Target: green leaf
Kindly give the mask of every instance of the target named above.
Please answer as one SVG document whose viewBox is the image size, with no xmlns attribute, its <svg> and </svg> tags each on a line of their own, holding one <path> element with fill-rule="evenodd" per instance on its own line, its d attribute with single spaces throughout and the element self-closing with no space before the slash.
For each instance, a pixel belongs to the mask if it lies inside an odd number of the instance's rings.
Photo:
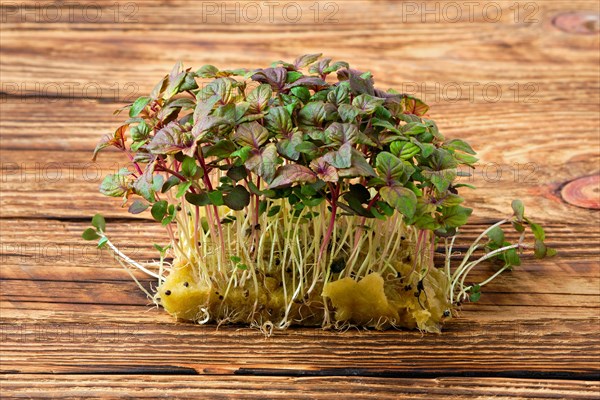
<svg viewBox="0 0 600 400">
<path fill-rule="evenodd" d="M 357 126 L 353 124 L 347 123 L 342 123 L 334 122 L 326 129 L 325 134 L 326 139 L 333 143 L 337 145 L 341 145 L 346 143 L 353 144 L 357 143 L 359 138 L 359 131 Z"/>
<path fill-rule="evenodd" d="M 545 257 L 547 253 L 547 248 L 545 244 L 542 240 L 536 238 L 534 246 L 534 256 L 539 259 L 541 259 Z"/>
<path fill-rule="evenodd" d="M 141 111 L 148 105 L 152 98 L 148 97 L 144 96 L 145 97 L 140 97 L 134 101 L 129 111 L 129 115 L 131 118 L 135 117 L 140 114 Z"/>
<path fill-rule="evenodd" d="M 271 182 L 275 173 L 277 166 L 279 162 L 277 150 L 275 144 L 269 143 L 267 146 L 253 151 L 248 159 L 245 163 L 245 166 L 262 178 L 267 182 Z"/>
<path fill-rule="evenodd" d="M 170 176 L 164 183 L 161 189 L 161 193 L 165 193 L 168 191 L 173 187 L 178 185 L 181 181 L 178 177 L 174 176 Z"/>
<path fill-rule="evenodd" d="M 401 160 L 392 154 L 388 152 L 382 152 L 377 155 L 376 162 L 376 167 L 381 176 L 385 179 L 388 184 L 392 183 L 396 180 L 400 179 L 404 172 L 404 166 L 402 160 Z"/>
<path fill-rule="evenodd" d="M 159 130 L 147 146 L 148 150 L 154 154 L 169 155 L 175 154 L 181 151 L 191 157 L 195 151 L 196 144 L 190 132 L 174 121 L 172 121 L 163 128 Z"/>
<path fill-rule="evenodd" d="M 393 141 L 390 146 L 390 150 L 392 154 L 404 160 L 408 160 L 412 159 L 415 155 L 419 154 L 421 150 L 417 145 L 409 142 L 403 141 Z"/>
<path fill-rule="evenodd" d="M 129 192 L 131 188 L 131 182 L 129 178 L 130 172 L 126 168 L 122 168 L 115 174 L 111 174 L 106 176 L 100 186 L 100 193 L 107 196 L 114 197 L 119 197 L 123 196 Z"/>
<path fill-rule="evenodd" d="M 282 107 L 271 107 L 268 113 L 265 117 L 265 120 L 268 131 L 274 134 L 279 135 L 287 135 L 292 132 L 293 128 L 292 120 L 290 114 L 286 108 Z"/>
<path fill-rule="evenodd" d="M 476 153 L 468 143 L 460 139 L 452 139 L 444 144 L 445 148 L 457 151 L 461 151 L 472 155 L 475 155 Z"/>
<path fill-rule="evenodd" d="M 442 207 L 442 214 L 440 222 L 447 227 L 459 227 L 463 225 L 467 222 L 469 217 L 472 213 L 473 209 L 463 207 L 458 205 L 451 207 Z"/>
<path fill-rule="evenodd" d="M 383 200 L 385 201 L 408 218 L 412 218 L 416 212 L 417 202 L 417 198 L 413 191 L 398 184 L 390 186 L 385 186 L 380 188 L 379 192 Z"/>
<path fill-rule="evenodd" d="M 225 196 L 223 200 L 225 205 L 230 208 L 237 211 L 243 210 L 250 202 L 250 194 L 245 187 L 239 185 L 235 186 L 233 190 Z"/>
<path fill-rule="evenodd" d="M 541 225 L 534 223 L 530 222 L 530 227 L 536 239 L 543 242 L 545 239 L 545 232 Z"/>
<path fill-rule="evenodd" d="M 296 147 L 302 143 L 303 137 L 302 132 L 294 132 L 288 137 L 279 140 L 276 144 L 277 149 L 280 155 L 290 160 L 294 160 L 295 161 L 299 159 L 300 154 L 297 150 Z"/>
<path fill-rule="evenodd" d="M 511 205 L 515 215 L 518 221 L 522 221 L 524 217 L 524 206 L 521 200 L 517 199 L 516 199 L 512 201 Z"/>
<path fill-rule="evenodd" d="M 191 187 L 192 183 L 191 181 L 186 181 L 188 182 L 184 182 L 178 185 L 178 189 L 176 194 L 176 198 L 181 198 L 188 190 Z"/>
<path fill-rule="evenodd" d="M 223 192 L 222 192 L 218 190 L 214 190 L 207 193 L 209 200 L 210 198 L 210 203 L 216 206 L 220 206 L 225 204 Z"/>
<path fill-rule="evenodd" d="M 498 226 L 488 232 L 487 235 L 493 243 L 501 247 L 504 242 L 504 233 L 502 229 Z"/>
<path fill-rule="evenodd" d="M 157 202 L 152 206 L 151 210 L 151 214 L 156 221 L 162 221 L 168 210 L 168 204 L 166 200 L 162 200 Z"/>
<path fill-rule="evenodd" d="M 439 193 L 444 193 L 450 186 L 456 177 L 456 169 L 444 169 L 437 171 L 425 170 L 421 171 L 422 175 L 428 179 L 435 187 Z"/>
<path fill-rule="evenodd" d="M 254 114 L 257 114 L 262 112 L 268 108 L 269 102 L 272 96 L 272 89 L 270 85 L 266 84 L 261 84 L 248 94 L 246 100 L 249 104 L 249 111 Z"/>
<path fill-rule="evenodd" d="M 321 125 L 325 119 L 326 115 L 324 103 L 319 101 L 320 102 L 311 102 L 307 104 L 298 112 L 299 122 L 300 125 L 311 126 L 321 126 Z"/>
<path fill-rule="evenodd" d="M 252 147 L 248 146 L 245 146 L 241 148 L 230 154 L 230 157 L 233 158 L 239 157 L 239 161 L 243 164 L 247 161 L 252 151 Z"/>
<path fill-rule="evenodd" d="M 211 204 L 211 202 L 206 192 L 203 192 L 199 194 L 189 192 L 185 194 L 185 198 L 187 202 L 193 205 L 201 207 L 201 206 L 205 206 Z"/>
<path fill-rule="evenodd" d="M 238 126 L 235 133 L 233 135 L 233 140 L 242 146 L 248 146 L 254 149 L 257 149 L 267 142 L 269 135 L 267 129 L 254 120 L 253 122 L 245 123 Z"/>
<path fill-rule="evenodd" d="M 276 215 L 280 212 L 281 208 L 281 207 L 277 205 L 269 208 L 269 210 L 267 214 L 268 217 L 272 217 Z"/>
<path fill-rule="evenodd" d="M 149 207 L 149 204 L 145 202 L 138 199 L 133 202 L 130 206 L 128 210 L 131 214 L 139 214 L 144 211 Z"/>
<path fill-rule="evenodd" d="M 506 252 L 502 254 L 502 258 L 504 259 L 506 264 L 510 266 L 517 266 L 521 265 L 521 261 L 517 251 L 516 249 L 510 249 L 506 251 Z"/>
<path fill-rule="evenodd" d="M 481 293 L 479 292 L 475 292 L 470 294 L 469 298 L 471 302 L 475 302 L 479 301 L 480 297 L 481 297 Z"/>
<path fill-rule="evenodd" d="M 296 164 L 289 164 L 283 166 L 278 169 L 272 182 L 270 183 L 269 188 L 272 189 L 280 188 L 290 186 L 295 183 L 312 183 L 316 182 L 316 174 L 304 166 Z"/>
<path fill-rule="evenodd" d="M 106 223 L 104 217 L 100 214 L 95 214 L 92 219 L 91 223 L 98 231 L 103 232 L 105 231 L 106 227 Z"/>
<path fill-rule="evenodd" d="M 87 228 L 82 234 L 82 238 L 86 240 L 95 240 L 99 238 L 100 238 L 95 229 L 91 228 Z"/>
<path fill-rule="evenodd" d="M 298 87 L 293 87 L 290 91 L 290 92 L 304 103 L 308 103 L 310 100 L 311 95 L 309 90 L 305 87 L 301 86 L 296 86 Z"/>
<path fill-rule="evenodd" d="M 372 114 L 378 106 L 382 106 L 386 99 L 377 98 L 373 96 L 366 94 L 361 94 L 353 99 L 352 105 L 356 107 L 364 113 L 368 115 Z"/>
<path fill-rule="evenodd" d="M 150 164 L 146 166 L 146 167 L 142 175 L 139 176 L 133 183 L 133 188 L 135 191 L 135 193 L 141 196 L 149 202 L 154 202 L 155 193 L 154 182 L 154 164 Z M 162 175 L 161 178 L 156 179 L 162 179 Z"/>
<path fill-rule="evenodd" d="M 227 171 L 227 176 L 236 182 L 244 179 L 248 176 L 246 168 L 243 166 L 234 166 Z"/>
<path fill-rule="evenodd" d="M 217 74 L 219 71 L 219 69 L 212 65 L 205 65 L 196 71 L 197 75 L 202 78 L 216 78 Z"/>
<path fill-rule="evenodd" d="M 323 160 L 332 166 L 339 169 L 350 168 L 352 165 L 352 145 L 349 143 L 344 143 L 338 150 L 329 152 L 323 156 Z"/>
<path fill-rule="evenodd" d="M 305 67 L 313 63 L 319 59 L 322 55 L 322 53 L 317 53 L 313 54 L 306 54 L 299 57 L 294 61 L 294 66 L 298 69 L 304 68 Z"/>
<path fill-rule="evenodd" d="M 226 158 L 230 157 L 231 153 L 235 151 L 236 147 L 234 143 L 229 140 L 219 140 L 216 144 L 203 147 L 202 149 L 204 157 L 211 157 Z"/>
<path fill-rule="evenodd" d="M 338 113 L 342 121 L 346 123 L 353 123 L 360 112 L 360 109 L 359 109 L 353 105 L 347 104 L 342 104 L 338 106 Z"/>
<path fill-rule="evenodd" d="M 181 165 L 181 172 L 184 176 L 189 178 L 193 177 L 196 173 L 198 169 L 198 166 L 195 159 L 191 157 L 187 156 L 186 156 Z"/>
<path fill-rule="evenodd" d="M 338 107 L 342 104 L 344 104 L 348 101 L 349 97 L 349 90 L 347 85 L 338 85 L 327 94 L 327 101 L 333 104 Z"/>
</svg>

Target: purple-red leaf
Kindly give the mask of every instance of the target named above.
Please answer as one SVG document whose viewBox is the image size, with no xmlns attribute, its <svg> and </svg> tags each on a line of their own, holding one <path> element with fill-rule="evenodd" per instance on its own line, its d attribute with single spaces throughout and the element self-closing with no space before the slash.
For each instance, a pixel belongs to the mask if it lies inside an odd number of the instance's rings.
<svg viewBox="0 0 600 400">
<path fill-rule="evenodd" d="M 295 183 L 312 183 L 316 182 L 317 177 L 315 173 L 308 168 L 304 166 L 296 164 L 289 164 L 281 167 L 277 170 L 276 174 L 269 187 L 271 189 L 281 188 L 293 185 Z"/>
<path fill-rule="evenodd" d="M 148 150 L 155 154 L 162 154 L 166 155 L 173 154 L 183 151 L 186 153 L 193 153 L 195 146 L 195 141 L 189 131 L 187 131 L 176 122 L 171 122 L 158 132 L 147 146 Z"/>
<path fill-rule="evenodd" d="M 242 146 L 249 146 L 255 149 L 260 148 L 268 139 L 269 134 L 266 128 L 261 125 L 258 122 L 254 121 L 253 122 L 245 123 L 238 126 L 232 138 L 233 140 Z"/>
</svg>

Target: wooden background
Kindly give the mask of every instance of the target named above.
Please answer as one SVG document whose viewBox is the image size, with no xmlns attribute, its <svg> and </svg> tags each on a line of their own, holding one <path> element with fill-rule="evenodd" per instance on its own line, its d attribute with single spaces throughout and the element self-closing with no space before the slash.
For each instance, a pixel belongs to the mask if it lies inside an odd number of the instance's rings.
<svg viewBox="0 0 600 400">
<path fill-rule="evenodd" d="M 383 399 L 404 396 L 415 398 L 599 398 L 600 347 L 599 108 L 600 103 L 599 6 L 595 0 L 441 2 L 379 1 L 301 1 L 281 3 L 270 10 L 263 2 L 236 3 L 188 1 L 123 1 L 33 2 L 1 0 L 1 80 L 1 349 L 2 397 L 72 397 L 330 398 L 334 395 Z M 165 233 L 145 217 L 133 217 L 96 191 L 102 178 L 125 162 L 115 153 L 105 153 L 93 164 L 90 153 L 99 137 L 112 131 L 123 118 L 111 115 L 113 110 L 148 92 L 178 59 L 195 68 L 207 63 L 223 67 L 267 66 L 271 61 L 317 51 L 372 72 L 379 87 L 397 87 L 419 95 L 432 105 L 430 113 L 446 136 L 468 139 L 479 152 L 482 166 L 471 181 L 480 189 L 466 196 L 476 210 L 461 242 L 467 243 L 486 226 L 509 213 L 511 199 L 522 198 L 529 213 L 547 227 L 549 243 L 559 251 L 558 257 L 540 262 L 528 256 L 523 266 L 487 286 L 479 303 L 465 305 L 460 317 L 448 323 L 442 336 L 403 331 L 334 333 L 311 329 L 294 329 L 265 338 L 256 330 L 175 323 L 163 311 L 152 308 L 130 278 L 109 255 L 79 238 L 95 212 L 107 215 L 111 237 L 136 259 L 152 259 L 151 243 L 165 244 Z M 481 276 L 493 271 L 484 266 Z"/>
</svg>

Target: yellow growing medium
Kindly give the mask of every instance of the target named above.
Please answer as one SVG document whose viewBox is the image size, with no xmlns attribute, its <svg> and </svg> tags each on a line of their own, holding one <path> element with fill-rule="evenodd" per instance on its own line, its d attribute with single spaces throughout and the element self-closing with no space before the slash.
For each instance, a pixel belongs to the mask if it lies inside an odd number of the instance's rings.
<svg viewBox="0 0 600 400">
<path fill-rule="evenodd" d="M 451 306 L 446 298 L 447 279 L 442 271 L 435 269 L 430 270 L 422 281 L 422 290 L 419 290 L 418 274 L 414 273 L 408 278 L 401 278 L 411 271 L 412 266 L 402 263 L 396 263 L 397 275 L 390 274 L 385 278 L 375 271 L 358 280 L 348 277 L 332 281 L 314 291 L 310 297 L 289 303 L 288 321 L 293 325 L 342 327 L 354 325 L 381 329 L 392 327 L 416 328 L 429 332 L 439 332 L 442 320 Z M 278 326 L 286 314 L 285 291 L 281 280 L 270 276 L 261 276 L 263 284 L 256 287 L 252 284 L 241 287 L 222 288 L 213 283 L 207 284 L 199 280 L 193 267 L 188 264 L 174 268 L 159 289 L 156 296 L 167 311 L 180 320 L 203 322 L 213 321 L 233 323 L 249 323 L 258 327 Z M 287 293 L 293 288 L 288 287 Z"/>
</svg>

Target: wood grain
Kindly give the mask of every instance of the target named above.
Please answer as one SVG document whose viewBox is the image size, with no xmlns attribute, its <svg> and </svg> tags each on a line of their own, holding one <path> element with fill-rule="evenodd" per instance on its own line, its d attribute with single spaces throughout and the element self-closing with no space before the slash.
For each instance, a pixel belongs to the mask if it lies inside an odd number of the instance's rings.
<svg viewBox="0 0 600 400">
<path fill-rule="evenodd" d="M 230 398 L 233 394 L 239 399 L 267 398 L 272 399 L 329 399 L 333 397 L 355 397 L 377 399 L 396 399 L 402 396 L 414 399 L 458 399 L 493 396 L 494 399 L 543 398 L 550 396 L 562 398 L 595 399 L 600 388 L 598 382 L 588 381 L 568 381 L 546 380 L 542 382 L 522 379 L 478 378 L 401 379 L 395 378 L 347 377 L 269 377 L 235 376 L 221 376 L 217 379 L 201 376 L 161 376 L 135 375 L 131 376 L 107 375 L 65 375 L 59 376 L 31 375 L 20 381 L 14 381 L 12 375 L 4 375 L 1 382 L 3 387 L 9 389 L 14 395 L 32 399 L 41 398 L 70 398 L 82 396 L 89 398 L 103 398 L 116 395 L 139 399 L 171 397 L 196 399 L 201 396 L 213 399 Z M 131 380 L 135 380 L 140 385 L 132 387 Z"/>
<path fill-rule="evenodd" d="M 577 186 L 577 182 L 596 182 L 600 171 L 600 65 L 599 2 L 590 0 L 512 1 L 478 2 L 471 16 L 462 2 L 462 19 L 452 21 L 448 1 L 426 4 L 437 12 L 423 16 L 423 2 L 365 0 L 319 3 L 320 15 L 314 16 L 314 1 L 298 0 L 303 16 L 294 24 L 278 8 L 270 22 L 265 7 L 258 22 L 207 12 L 212 3 L 187 0 L 148 2 L 79 1 L 70 12 L 69 2 L 39 1 L 32 3 L 0 0 L 0 74 L 0 369 L 1 398 L 116 398 L 330 398 L 334 397 L 387 398 L 598 398 L 600 371 L 600 233 L 597 185 Z M 379 87 L 391 87 L 417 94 L 432 106 L 430 113 L 446 137 L 460 137 L 472 143 L 482 161 L 470 180 L 479 190 L 464 193 L 468 204 L 476 210 L 457 245 L 463 248 L 487 226 L 507 214 L 513 197 L 524 200 L 528 213 L 547 227 L 548 243 L 559 251 L 558 257 L 541 261 L 525 256 L 524 265 L 487 286 L 479 303 L 463 305 L 460 315 L 447 322 L 442 336 L 403 331 L 349 331 L 340 333 L 298 327 L 266 339 L 258 331 L 241 327 L 219 327 L 177 323 L 163 311 L 152 307 L 130 277 L 106 251 L 99 251 L 79 237 L 94 212 L 106 214 L 111 238 L 136 259 L 149 261 L 156 256 L 151 243 L 166 243 L 166 233 L 145 215 L 131 216 L 117 202 L 96 192 L 103 177 L 125 164 L 119 153 L 110 150 L 91 163 L 91 151 L 101 136 L 114 130 L 125 117 L 112 115 L 113 110 L 148 92 L 178 59 L 193 68 L 210 63 L 225 68 L 264 66 L 277 59 L 289 60 L 309 52 L 320 52 L 372 72 Z M 473 281 L 493 273 L 495 267 L 487 265 L 474 272 Z M 83 12 L 88 5 L 102 13 L 96 22 Z M 333 23 L 322 21 L 337 5 Z M 61 18 L 52 21 L 50 8 L 56 6 Z M 154 283 L 138 274 L 143 284 L 151 291 Z M 501 17 L 491 22 L 496 6 L 501 8 Z"/>
</svg>

